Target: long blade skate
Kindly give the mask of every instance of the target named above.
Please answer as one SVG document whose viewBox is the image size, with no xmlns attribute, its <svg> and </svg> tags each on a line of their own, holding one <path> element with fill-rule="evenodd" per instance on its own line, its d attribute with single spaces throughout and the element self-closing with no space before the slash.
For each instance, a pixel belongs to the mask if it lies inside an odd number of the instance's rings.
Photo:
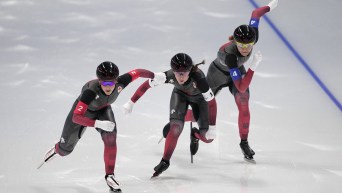
<svg viewBox="0 0 342 193">
<path fill-rule="evenodd" d="M 244 159 L 249 162 L 251 163 L 255 163 L 254 157 L 252 157 L 256 154 L 255 153 L 250 147 L 247 140 L 243 140 L 242 142 L 241 140 L 240 147 L 242 152 L 244 156 Z"/>
<path fill-rule="evenodd" d="M 151 175 L 151 179 L 152 179 L 159 176 L 161 174 L 157 172 L 154 172 L 152 176 Z"/>
<path fill-rule="evenodd" d="M 46 158 L 37 168 L 38 169 L 39 169 L 46 163 L 52 159 L 56 154 L 57 153 L 53 153 L 53 154 Z"/>
<path fill-rule="evenodd" d="M 36 168 L 39 169 L 44 165 L 45 161 L 44 161 Z"/>
<path fill-rule="evenodd" d="M 51 148 L 45 155 L 45 158 L 43 162 L 36 168 L 39 169 L 46 163 L 52 160 L 57 154 L 55 151 L 55 147 Z"/>
<path fill-rule="evenodd" d="M 110 193 L 122 193 L 122 191 L 120 187 L 120 183 L 116 180 L 114 174 L 109 174 L 111 175 L 106 175 L 105 178 L 107 184 L 110 189 L 109 190 Z"/>
<path fill-rule="evenodd" d="M 246 158 L 245 156 L 244 160 L 249 163 L 254 164 L 256 164 L 256 162 L 253 157 L 251 160 L 250 158 Z"/>
<path fill-rule="evenodd" d="M 165 138 L 163 136 L 159 139 L 158 144 Z"/>
<path fill-rule="evenodd" d="M 152 176 L 151 179 L 158 176 L 163 172 L 168 169 L 169 165 L 170 165 L 169 161 L 164 160 L 162 159 L 158 165 L 154 168 L 154 172 L 155 171 Z"/>
</svg>

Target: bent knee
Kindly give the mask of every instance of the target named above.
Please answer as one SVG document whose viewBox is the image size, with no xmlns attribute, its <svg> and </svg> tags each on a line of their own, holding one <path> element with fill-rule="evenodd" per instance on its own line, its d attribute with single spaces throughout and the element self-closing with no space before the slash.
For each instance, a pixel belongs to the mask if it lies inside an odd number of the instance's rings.
<svg viewBox="0 0 342 193">
<path fill-rule="evenodd" d="M 105 133 L 101 135 L 103 136 L 101 136 L 103 141 L 106 146 L 116 146 L 116 133 L 114 132 L 110 133 Z"/>
<path fill-rule="evenodd" d="M 170 135 L 174 137 L 179 137 L 182 132 L 184 124 L 184 122 L 179 120 L 171 120 L 170 123 L 170 130 L 168 135 Z"/>
</svg>

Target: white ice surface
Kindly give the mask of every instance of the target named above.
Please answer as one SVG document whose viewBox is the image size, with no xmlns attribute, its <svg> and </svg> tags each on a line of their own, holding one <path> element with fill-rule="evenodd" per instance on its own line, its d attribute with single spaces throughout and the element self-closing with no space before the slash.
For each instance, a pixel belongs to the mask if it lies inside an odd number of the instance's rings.
<svg viewBox="0 0 342 193">
<path fill-rule="evenodd" d="M 36 171 L 46 151 L 59 139 L 66 116 L 85 82 L 95 77 L 95 69 L 101 61 L 110 60 L 117 64 L 123 73 L 135 68 L 143 68 L 158 72 L 168 70 L 170 58 L 177 52 L 186 52 L 197 62 L 205 58 L 208 64 L 200 67 L 206 72 L 209 64 L 215 58 L 218 48 L 224 43 L 237 25 L 248 23 L 253 6 L 246 0 L 100 0 L 96 1 L 84 0 L 1 0 L 0 5 L 0 87 L 1 91 L 0 178 L 0 193 L 96 193 L 109 191 L 104 181 L 103 146 L 100 136 L 93 128 L 88 129 L 72 154 L 64 158 L 59 157 Z M 223 193 L 227 192 L 242 193 L 319 193 L 323 192 L 342 193 L 342 120 L 341 111 L 322 90 L 265 21 L 260 19 L 260 39 L 254 50 L 261 50 L 264 58 L 254 77 L 250 88 L 251 92 L 250 107 L 251 114 L 250 145 L 256 152 L 256 165 L 243 160 L 240 150 L 237 123 L 237 108 L 227 88 L 218 95 L 218 138 L 211 144 L 200 144 L 200 149 L 194 160 L 194 164 L 190 164 L 189 145 L 189 126 L 187 122 L 171 161 L 171 167 L 156 180 L 150 180 L 155 165 L 160 161 L 164 144 L 157 144 L 164 124 L 168 121 L 169 101 L 172 86 L 161 86 L 148 91 L 136 105 L 131 116 L 124 116 L 122 106 L 144 80 L 138 80 L 125 89 L 113 106 L 118 127 L 118 152 L 116 168 L 116 175 L 125 193 Z M 339 15 L 342 1 L 336 0 L 296 1 L 280 0 L 277 8 L 268 16 L 331 91 L 338 100 L 342 101 L 340 53 L 342 46 L 341 38 L 342 28 Z M 266 5 L 268 0 L 257 0 L 258 5 Z"/>
</svg>

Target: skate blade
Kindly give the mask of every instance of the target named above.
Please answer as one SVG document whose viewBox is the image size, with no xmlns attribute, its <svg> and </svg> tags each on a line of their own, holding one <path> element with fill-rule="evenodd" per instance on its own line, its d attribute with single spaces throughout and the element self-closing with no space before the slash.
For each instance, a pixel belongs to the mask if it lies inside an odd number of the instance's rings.
<svg viewBox="0 0 342 193">
<path fill-rule="evenodd" d="M 256 162 L 253 157 L 251 158 L 244 156 L 244 160 L 250 163 L 252 163 L 256 164 Z"/>
<path fill-rule="evenodd" d="M 161 173 L 154 172 L 152 176 L 151 175 L 151 179 L 153 179 L 159 176 L 160 174 Z"/>
<path fill-rule="evenodd" d="M 165 138 L 163 136 L 159 139 L 158 144 Z"/>
<path fill-rule="evenodd" d="M 45 163 L 45 161 L 43 161 L 37 168 L 37 170 L 41 168 Z"/>
<path fill-rule="evenodd" d="M 109 193 L 122 193 L 122 190 L 120 189 L 116 190 L 109 190 Z"/>
</svg>

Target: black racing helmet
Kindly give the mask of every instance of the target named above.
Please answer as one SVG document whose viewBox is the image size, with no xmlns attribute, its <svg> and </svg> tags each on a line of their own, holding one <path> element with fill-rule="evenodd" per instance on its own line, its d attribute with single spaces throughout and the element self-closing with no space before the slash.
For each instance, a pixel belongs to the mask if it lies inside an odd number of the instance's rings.
<svg viewBox="0 0 342 193">
<path fill-rule="evenodd" d="M 190 56 L 184 53 L 179 53 L 172 57 L 170 64 L 171 64 L 171 66 L 172 70 L 177 72 L 178 71 L 190 71 L 193 66 L 193 62 Z"/>
<path fill-rule="evenodd" d="M 237 42 L 246 44 L 251 43 L 256 41 L 256 33 L 252 26 L 246 25 L 241 25 L 235 29 L 234 32 L 233 36 L 235 41 Z"/>
<path fill-rule="evenodd" d="M 104 61 L 106 62 L 102 62 L 97 68 L 96 73 L 98 79 L 101 80 L 116 80 L 118 78 L 119 74 L 119 70 L 117 66 L 113 63 L 109 61 Z"/>
</svg>

